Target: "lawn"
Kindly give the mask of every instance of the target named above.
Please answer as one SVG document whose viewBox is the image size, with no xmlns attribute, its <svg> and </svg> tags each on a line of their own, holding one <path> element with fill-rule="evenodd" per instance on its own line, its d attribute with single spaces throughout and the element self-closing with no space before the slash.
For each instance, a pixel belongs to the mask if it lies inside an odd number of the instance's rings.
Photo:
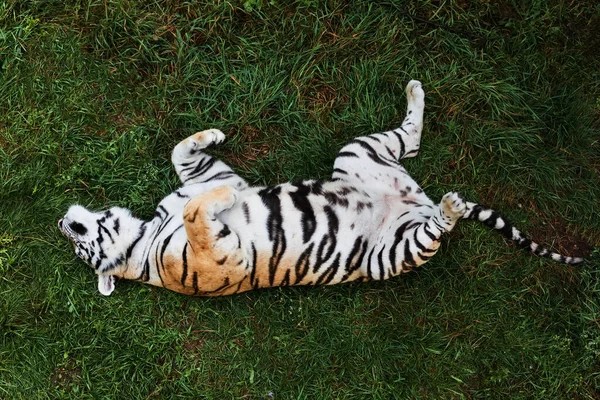
<svg viewBox="0 0 600 400">
<path fill-rule="evenodd" d="M 103 0 L 11 0 L 0 3 L 0 399 L 92 398 L 321 399 L 491 398 L 600 399 L 600 49 L 600 8 L 595 1 L 433 1 L 393 2 L 217 0 L 208 4 L 179 1 Z M 434 200 L 451 190 L 496 209 L 537 241 L 566 254 L 588 257 L 585 265 L 570 267 L 526 254 L 480 224 L 465 221 L 444 238 L 440 252 L 423 268 L 390 281 L 325 287 L 260 290 L 223 298 L 193 298 L 133 282 L 119 282 L 110 298 L 99 295 L 92 270 L 76 259 L 71 244 L 60 235 L 55 223 L 73 202 L 101 210 L 116 205 L 130 208 L 138 216 L 150 219 L 159 201 L 179 184 L 169 161 L 172 146 L 193 132 L 215 126 L 227 133 L 228 141 L 212 151 L 253 184 L 272 184 L 304 178 L 328 179 L 337 150 L 355 136 L 396 127 L 405 114 L 404 86 L 411 78 L 423 81 L 426 91 L 426 117 L 421 154 L 404 165 Z"/>
</svg>

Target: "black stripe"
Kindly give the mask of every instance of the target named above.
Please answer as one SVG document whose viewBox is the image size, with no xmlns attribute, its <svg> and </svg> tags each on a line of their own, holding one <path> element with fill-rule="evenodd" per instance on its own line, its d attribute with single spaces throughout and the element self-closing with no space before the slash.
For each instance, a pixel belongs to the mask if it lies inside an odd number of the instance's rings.
<svg viewBox="0 0 600 400">
<path fill-rule="evenodd" d="M 346 274 L 342 277 L 341 282 L 342 282 L 348 279 L 352 273 L 353 273 L 361 267 L 363 262 L 363 259 L 366 253 L 368 245 L 368 241 L 366 239 L 362 244 L 362 248 L 355 263 L 352 266 L 351 263 L 355 255 L 356 254 L 351 254 L 348 258 L 346 264 Z M 361 238 L 358 237 L 356 244 Z"/>
<path fill-rule="evenodd" d="M 274 279 L 280 262 L 286 249 L 286 243 L 285 232 L 283 228 L 283 218 L 281 212 L 281 201 L 279 197 L 281 191 L 281 187 L 267 188 L 260 191 L 258 193 L 269 212 L 266 225 L 269 237 L 269 239 L 273 244 L 272 254 L 269 260 L 269 280 L 270 286 L 274 286 Z"/>
<path fill-rule="evenodd" d="M 159 227 L 157 231 L 154 235 L 153 241 L 152 242 L 149 247 L 151 249 L 159 238 L 163 230 L 167 227 L 169 223 L 173 218 L 174 217 L 171 217 L 167 220 L 163 221 L 163 222 Z M 183 228 L 183 224 L 182 223 L 176 230 L 180 229 L 182 226 Z"/>
<path fill-rule="evenodd" d="M 156 271 L 158 275 L 162 285 L 164 288 L 164 281 L 160 271 L 160 266 L 158 258 L 158 246 L 157 249 L 155 253 L 155 259 L 154 263 Z M 149 268 L 148 270 L 148 276 L 149 274 Z M 150 267 L 148 264 L 148 268 Z M 149 280 L 149 275 L 148 278 Z"/>
<path fill-rule="evenodd" d="M 99 250 L 98 255 L 98 259 L 95 264 L 95 269 L 98 270 L 102 262 L 102 260 L 106 258 L 106 254 L 104 252 L 102 244 L 104 242 L 104 238 L 102 234 L 101 226 L 99 224 L 97 233 L 98 237 L 96 241 L 98 244 Z M 97 221 L 98 225 L 101 221 Z"/>
<path fill-rule="evenodd" d="M 396 272 L 397 272 L 396 267 L 396 249 L 402 239 L 405 232 L 409 226 L 414 221 L 410 220 L 404 223 L 396 230 L 395 235 L 394 241 L 390 249 L 389 255 L 389 259 L 392 267 L 392 271 L 395 276 Z"/>
<path fill-rule="evenodd" d="M 131 257 L 133 250 L 139 241 L 141 240 L 145 233 L 146 229 L 146 225 L 145 223 L 141 225 L 141 226 L 137 237 L 128 248 L 126 252 L 125 261 L 126 261 Z"/>
<path fill-rule="evenodd" d="M 389 147 L 385 146 L 386 151 L 387 149 L 388 154 L 391 158 L 391 159 L 395 160 L 397 156 L 395 155 Z"/>
<path fill-rule="evenodd" d="M 191 180 L 196 178 L 202 175 L 212 168 L 214 164 L 215 164 L 217 160 L 213 158 L 209 158 L 209 159 L 206 163 L 200 162 L 194 170 L 189 174 L 185 177 L 185 181 Z"/>
<path fill-rule="evenodd" d="M 339 252 L 329 267 L 320 275 L 315 284 L 316 285 L 324 284 L 328 284 L 335 276 L 339 268 L 340 262 L 340 254 Z"/>
<path fill-rule="evenodd" d="M 359 158 L 359 156 L 353 152 L 347 151 L 343 151 L 338 153 L 336 158 L 348 157 Z"/>
<path fill-rule="evenodd" d="M 337 193 L 333 192 L 327 192 L 323 194 L 327 201 L 330 205 L 339 205 L 345 208 L 349 207 L 349 202 L 347 198 L 341 196 Z"/>
<path fill-rule="evenodd" d="M 196 270 L 194 273 L 193 271 L 192 283 L 194 290 L 194 295 L 198 294 L 199 290 L 198 283 L 198 276 Z"/>
<path fill-rule="evenodd" d="M 375 248 L 374 246 L 368 256 L 367 263 L 367 274 L 368 278 L 372 280 L 373 278 L 371 267 L 372 263 L 372 256 L 374 252 Z"/>
<path fill-rule="evenodd" d="M 366 143 L 359 139 L 356 139 L 349 143 L 352 144 L 357 144 L 361 146 L 366 151 L 367 155 L 371 160 L 380 165 L 387 166 L 385 167 L 398 165 L 395 160 L 387 160 L 382 157 L 370 144 Z"/>
<path fill-rule="evenodd" d="M 241 288 L 241 287 L 244 282 L 246 278 L 245 278 L 241 280 L 238 284 L 236 289 L 233 294 L 235 294 L 239 292 Z"/>
<path fill-rule="evenodd" d="M 155 211 L 155 216 L 159 217 L 161 219 L 165 218 L 169 213 L 168 212 L 165 208 L 164 206 L 160 205 L 157 208 L 156 213 Z M 163 212 L 164 212 L 165 215 L 164 216 L 160 213 Z"/>
<path fill-rule="evenodd" d="M 407 238 L 407 240 L 405 240 L 404 253 L 404 262 L 411 266 L 411 267 L 415 267 L 416 265 L 412 253 L 410 249 L 410 242 Z"/>
<path fill-rule="evenodd" d="M 425 252 L 429 250 L 417 239 L 418 230 L 415 229 L 414 234 L 414 242 L 420 251 Z"/>
<path fill-rule="evenodd" d="M 438 241 L 438 239 L 434 234 L 429 231 L 426 224 L 424 224 L 423 227 L 423 229 L 426 235 L 433 241 Z"/>
<path fill-rule="evenodd" d="M 337 173 L 345 175 L 349 174 L 344 170 L 339 168 L 334 168 L 333 171 L 333 173 Z"/>
<path fill-rule="evenodd" d="M 216 289 L 208 291 L 202 291 L 201 294 L 204 295 L 208 295 L 217 293 L 231 286 L 229 277 L 227 277 L 224 279 L 224 283 Z"/>
<path fill-rule="evenodd" d="M 251 220 L 250 217 L 250 213 L 248 204 L 245 201 L 242 205 L 242 207 L 246 222 L 246 224 L 250 224 Z"/>
<path fill-rule="evenodd" d="M 406 149 L 404 141 L 402 137 L 399 133 L 394 130 L 393 132 L 399 142 L 400 146 L 400 151 L 399 158 L 403 157 L 405 153 Z M 398 129 L 402 129 L 406 134 L 406 132 L 404 129 L 400 128 Z"/>
<path fill-rule="evenodd" d="M 312 250 L 314 246 L 314 243 L 311 243 L 301 254 L 299 257 L 295 267 L 295 271 L 296 275 L 295 284 L 299 284 L 309 271 L 310 267 L 310 257 L 312 253 Z"/>
<path fill-rule="evenodd" d="M 386 246 L 384 246 L 379 253 L 377 257 L 379 266 L 379 270 L 380 274 L 379 279 L 381 280 L 385 279 L 384 269 L 383 260 L 383 254 L 385 247 Z"/>
<path fill-rule="evenodd" d="M 223 180 L 231 177 L 235 175 L 232 171 L 222 171 L 214 175 L 209 178 L 203 180 L 199 183 L 203 183 L 214 180 Z"/>
<path fill-rule="evenodd" d="M 337 244 L 336 240 L 339 227 L 339 221 L 336 214 L 331 207 L 325 206 L 323 210 L 326 215 L 328 222 L 328 233 L 324 235 L 319 245 L 317 252 L 317 258 L 314 266 L 313 267 L 313 272 L 317 273 L 321 265 L 328 260 L 333 254 Z M 323 254 L 327 245 L 327 251 Z"/>
<path fill-rule="evenodd" d="M 358 236 L 355 241 L 352 249 L 348 256 L 348 257 L 344 268 L 347 273 L 352 267 L 351 264 L 354 258 L 358 253 L 362 242 L 362 236 Z"/>
<path fill-rule="evenodd" d="M 226 254 L 222 259 L 218 260 L 216 260 L 216 262 L 218 265 L 222 265 L 227 261 L 228 257 Z"/>
<path fill-rule="evenodd" d="M 172 238 L 177 229 L 176 230 L 172 232 L 169 236 L 167 236 L 163 242 L 163 243 L 160 254 L 160 259 L 162 269 L 163 267 L 163 271 L 165 270 L 164 263 L 164 256 L 166 249 Z"/>
<path fill-rule="evenodd" d="M 364 140 L 365 139 L 373 140 L 379 143 L 381 143 L 381 139 L 378 138 L 380 137 L 375 136 L 376 134 L 375 135 L 363 136 L 360 138 Z"/>
<path fill-rule="evenodd" d="M 143 269 L 139 276 L 135 279 L 138 280 L 140 280 L 144 282 L 147 282 L 149 279 L 149 275 L 150 265 L 149 258 L 146 258 Z"/>
<path fill-rule="evenodd" d="M 301 224 L 303 236 L 303 242 L 306 243 L 310 240 L 316 229 L 316 220 L 314 211 L 308 197 L 311 191 L 311 187 L 308 186 L 301 182 L 292 184 L 298 189 L 294 192 L 290 192 L 290 196 L 294 205 L 301 213 Z"/>
<path fill-rule="evenodd" d="M 115 243 L 114 239 L 112 235 L 109 230 L 104 226 L 102 222 L 98 221 L 99 231 L 102 230 L 104 230 L 113 244 Z"/>
<path fill-rule="evenodd" d="M 323 193 L 323 188 L 322 190 L 323 182 L 318 180 L 316 181 L 314 181 L 310 182 L 310 185 L 311 193 L 317 195 L 322 195 Z"/>
<path fill-rule="evenodd" d="M 188 241 L 186 241 L 182 253 L 182 258 L 183 270 L 181 279 L 181 283 L 185 288 L 185 282 L 187 278 L 188 271 L 187 254 Z"/>
<path fill-rule="evenodd" d="M 149 249 L 153 249 L 154 244 L 158 239 L 163 230 L 167 227 L 170 222 L 174 217 L 172 215 L 169 219 L 163 220 L 157 231 L 154 236 L 154 238 L 149 248 Z M 162 277 L 160 273 L 160 267 L 159 263 L 158 254 L 159 250 L 158 245 L 155 254 L 155 262 L 156 270 L 158 274 L 162 284 L 164 287 L 164 282 Z M 148 257 L 146 261 L 148 264 L 146 267 L 146 271 L 144 271 L 144 281 L 149 281 L 149 269 L 150 267 Z M 182 223 L 175 231 L 183 227 Z M 148 256 L 149 258 L 149 253 Z"/>
<path fill-rule="evenodd" d="M 250 276 L 250 282 L 253 287 L 256 288 L 258 287 L 258 280 L 255 281 L 256 270 L 257 254 L 256 249 L 254 243 L 252 243 L 251 246 L 252 251 L 251 268 L 252 270 Z"/>
<path fill-rule="evenodd" d="M 414 201 L 410 200 L 402 200 L 402 203 L 409 205 L 418 205 L 418 203 Z"/>
<path fill-rule="evenodd" d="M 217 235 L 217 239 L 220 239 L 225 237 L 231 234 L 231 230 L 229 228 L 226 224 L 222 224 L 224 225 L 220 232 Z"/>
<path fill-rule="evenodd" d="M 289 268 L 286 272 L 284 277 L 281 283 L 280 282 L 280 286 L 289 286 L 290 280 L 290 271 Z"/>
</svg>

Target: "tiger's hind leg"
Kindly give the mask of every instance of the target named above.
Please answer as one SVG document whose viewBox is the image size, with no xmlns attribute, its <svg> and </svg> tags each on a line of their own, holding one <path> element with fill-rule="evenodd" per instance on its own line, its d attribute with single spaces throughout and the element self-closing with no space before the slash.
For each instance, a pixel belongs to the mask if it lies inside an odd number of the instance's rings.
<svg viewBox="0 0 600 400">
<path fill-rule="evenodd" d="M 387 262 L 380 256 L 378 260 L 380 268 L 372 268 L 368 270 L 368 276 L 372 279 L 386 279 L 404 272 L 407 272 L 425 263 L 437 252 L 442 235 L 452 230 L 459 219 L 463 217 L 467 209 L 466 202 L 456 193 L 450 192 L 445 195 L 430 218 L 422 222 L 414 222 L 410 220 L 402 222 L 396 229 L 395 235 L 389 237 L 388 241 L 380 250 L 382 254 L 389 248 L 389 258 Z"/>
<path fill-rule="evenodd" d="M 400 128 L 394 131 L 401 135 L 405 147 L 404 152 L 399 158 L 406 158 L 415 157 L 418 153 L 420 146 L 421 136 L 423 127 L 424 105 L 424 91 L 421 82 L 415 80 L 411 80 L 406 87 L 407 103 L 407 114 Z"/>
<path fill-rule="evenodd" d="M 439 205 L 432 216 L 425 222 L 415 227 L 412 237 L 408 237 L 403 250 L 404 259 L 402 265 L 404 270 L 409 270 L 426 262 L 437 252 L 440 244 L 440 240 L 442 235 L 451 231 L 459 219 L 463 217 L 466 212 L 467 208 L 466 202 L 456 193 L 450 192 L 443 196 Z"/>
<path fill-rule="evenodd" d="M 212 181 L 217 181 L 223 185 L 231 185 L 239 189 L 247 187 L 246 183 L 243 179 L 233 172 L 231 168 L 223 162 L 201 151 L 213 144 L 219 144 L 225 139 L 225 135 L 218 129 L 208 129 L 194 134 L 178 143 L 175 147 L 172 153 L 171 159 L 177 173 L 183 184 L 202 183 Z"/>
<path fill-rule="evenodd" d="M 423 126 L 424 104 L 424 93 L 421 82 L 412 79 L 406 87 L 407 105 L 407 113 L 402 125 L 396 129 L 366 136 L 358 137 L 342 148 L 334 163 L 334 170 L 332 178 L 336 180 L 352 180 L 357 179 L 364 182 L 371 180 L 380 180 L 384 176 L 390 177 L 390 168 L 397 172 L 400 168 L 399 159 L 413 157 L 418 154 Z"/>
<path fill-rule="evenodd" d="M 239 235 L 218 219 L 218 214 L 232 207 L 237 199 L 237 192 L 232 186 L 222 186 L 201 194 L 193 199 L 184 208 L 184 225 L 188 239 L 183 255 L 184 263 L 181 279 L 182 284 L 193 287 L 193 294 L 212 295 L 230 294 L 240 289 L 242 283 L 248 275 L 246 269 L 248 265 L 244 256 Z"/>
</svg>

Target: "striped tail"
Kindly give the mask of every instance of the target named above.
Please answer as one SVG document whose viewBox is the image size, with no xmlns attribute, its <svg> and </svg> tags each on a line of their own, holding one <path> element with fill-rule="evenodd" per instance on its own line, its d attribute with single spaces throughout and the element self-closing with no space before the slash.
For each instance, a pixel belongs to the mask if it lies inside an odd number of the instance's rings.
<svg viewBox="0 0 600 400">
<path fill-rule="evenodd" d="M 550 258 L 558 262 L 568 264 L 578 264 L 584 261 L 584 258 L 564 256 L 551 251 L 543 247 L 532 241 L 517 229 L 508 221 L 499 215 L 499 213 L 493 210 L 472 202 L 467 202 L 467 210 L 463 218 L 481 221 L 487 226 L 491 228 L 499 231 L 507 238 L 514 242 L 519 246 L 541 257 L 545 257 Z"/>
</svg>

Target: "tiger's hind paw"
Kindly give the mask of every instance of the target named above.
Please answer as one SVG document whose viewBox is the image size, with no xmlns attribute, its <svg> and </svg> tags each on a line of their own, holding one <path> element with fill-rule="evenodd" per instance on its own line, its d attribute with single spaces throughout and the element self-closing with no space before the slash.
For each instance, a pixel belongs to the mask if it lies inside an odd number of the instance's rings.
<svg viewBox="0 0 600 400">
<path fill-rule="evenodd" d="M 461 218 L 465 215 L 467 209 L 467 205 L 465 200 L 457 193 L 453 192 L 450 192 L 443 196 L 440 205 L 443 211 L 444 215 L 450 218 L 455 220 Z"/>
<path fill-rule="evenodd" d="M 406 91 L 407 99 L 409 104 L 423 104 L 425 95 L 423 88 L 423 86 L 421 82 L 417 80 L 412 80 L 407 84 Z"/>
</svg>

